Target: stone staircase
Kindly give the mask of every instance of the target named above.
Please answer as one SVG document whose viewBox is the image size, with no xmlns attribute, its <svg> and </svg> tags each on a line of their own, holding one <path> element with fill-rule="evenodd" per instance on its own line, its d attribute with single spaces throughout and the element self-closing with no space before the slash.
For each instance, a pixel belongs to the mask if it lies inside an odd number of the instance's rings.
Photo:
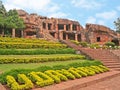
<svg viewBox="0 0 120 90">
<path fill-rule="evenodd" d="M 57 38 L 56 40 L 52 35 L 51 36 L 49 32 L 44 30 L 43 33 L 43 38 L 47 40 L 52 41 L 58 42 Z"/>
<path fill-rule="evenodd" d="M 60 42 L 61 42 L 72 48 L 74 48 L 76 51 L 80 49 L 80 46 L 77 45 L 73 43 L 68 40 L 60 40 Z"/>
<path fill-rule="evenodd" d="M 110 52 L 116 55 L 120 58 L 120 49 L 115 49 L 117 50 L 110 50 Z"/>
<path fill-rule="evenodd" d="M 120 58 L 113 53 L 109 50 L 97 49 L 84 48 L 80 48 L 82 47 L 76 45 L 69 41 L 61 41 L 66 44 L 70 47 L 74 48 L 75 50 L 79 51 L 83 54 L 84 54 L 92 59 L 103 61 L 101 62 L 106 66 L 111 69 L 118 70 L 120 70 Z"/>
</svg>

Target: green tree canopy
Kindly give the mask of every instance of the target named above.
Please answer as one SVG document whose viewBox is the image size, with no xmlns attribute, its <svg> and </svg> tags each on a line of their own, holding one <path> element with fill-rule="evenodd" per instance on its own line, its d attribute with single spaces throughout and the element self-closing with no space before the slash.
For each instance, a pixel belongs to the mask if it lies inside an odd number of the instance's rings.
<svg viewBox="0 0 120 90">
<path fill-rule="evenodd" d="M 2 1 L 0 0 L 0 15 L 1 13 L 4 17 L 7 13 L 7 12 L 3 4 L 2 5 Z"/>
<path fill-rule="evenodd" d="M 9 10 L 7 14 L 6 23 L 7 28 L 11 28 L 20 29 L 25 28 L 25 26 L 23 21 L 24 20 L 20 18 L 16 10 Z"/>
<path fill-rule="evenodd" d="M 120 33 L 120 18 L 117 18 L 116 22 L 115 20 L 114 23 L 116 28 L 116 32 Z"/>
<path fill-rule="evenodd" d="M 4 28 L 4 21 L 5 21 L 4 17 L 0 14 L 0 28 Z"/>
<path fill-rule="evenodd" d="M 3 5 L 1 0 L 0 1 L 0 29 L 2 29 L 3 30 L 5 26 L 5 22 L 6 14 L 7 13 L 5 8 L 4 5 Z"/>
</svg>

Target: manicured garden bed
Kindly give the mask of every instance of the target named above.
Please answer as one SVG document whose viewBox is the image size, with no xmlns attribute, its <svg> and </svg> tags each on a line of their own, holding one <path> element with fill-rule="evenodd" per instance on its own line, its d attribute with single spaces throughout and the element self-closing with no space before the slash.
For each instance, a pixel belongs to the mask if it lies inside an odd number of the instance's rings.
<svg viewBox="0 0 120 90">
<path fill-rule="evenodd" d="M 99 61 L 93 60 L 95 61 L 85 60 L 81 60 L 83 61 L 77 60 L 79 61 L 72 62 L 74 61 L 70 62 L 65 61 L 67 62 L 60 62 L 62 63 L 56 62 L 56 65 L 55 62 L 54 62 L 50 64 L 51 63 L 44 64 L 44 62 L 42 66 L 42 64 L 37 66 L 36 68 L 34 67 L 30 67 L 31 65 L 28 67 L 24 65 L 24 67 L 22 68 L 19 67 L 17 68 L 17 63 L 16 66 L 17 69 L 8 69 L 6 69 L 10 67 L 6 67 L 2 66 L 5 72 L 0 75 L 0 82 L 4 84 L 6 83 L 6 79 L 4 78 L 8 75 L 11 75 L 15 77 L 17 77 L 17 74 L 22 73 L 22 74 L 26 74 L 27 76 L 27 73 L 34 71 L 38 72 L 39 71 L 43 72 L 47 70 L 57 70 L 64 69 L 68 69 L 72 67 L 77 68 L 78 67 L 82 67 L 94 65 L 93 66 L 101 65 L 103 64 Z"/>
<path fill-rule="evenodd" d="M 92 60 L 87 60 L 85 56 L 83 55 L 79 55 L 75 54 L 75 50 L 67 47 L 65 44 L 62 44 L 58 42 L 54 42 L 48 41 L 41 39 L 34 39 L 14 38 L 0 38 L 0 72 L 2 69 L 2 72 L 4 73 L 0 74 L 0 83 L 4 84 L 2 85 L 7 85 L 10 89 L 11 90 L 27 90 L 38 87 L 42 87 L 50 85 L 64 81 L 66 81 L 70 79 L 75 80 L 73 79 L 89 76 L 94 75 L 100 73 L 102 73 L 109 70 L 109 69 L 104 66 L 103 65 L 100 61 Z"/>
<path fill-rule="evenodd" d="M 55 83 L 60 83 L 62 81 L 67 81 L 68 79 L 73 80 L 77 78 L 80 79 L 78 78 L 90 76 L 101 73 L 108 71 L 109 69 L 102 65 L 98 65 L 98 66 L 81 67 L 74 68 L 72 67 L 68 69 L 54 70 L 47 70 L 43 72 L 35 72 L 33 71 L 27 74 L 28 75 L 22 74 L 18 73 L 20 74 L 18 74 L 16 79 L 12 76 L 11 75 L 7 75 L 6 78 L 7 86 L 11 88 L 11 90 L 20 90 L 33 89 L 31 88 L 35 87 L 35 85 L 38 87 L 42 87 L 54 84 Z"/>
</svg>

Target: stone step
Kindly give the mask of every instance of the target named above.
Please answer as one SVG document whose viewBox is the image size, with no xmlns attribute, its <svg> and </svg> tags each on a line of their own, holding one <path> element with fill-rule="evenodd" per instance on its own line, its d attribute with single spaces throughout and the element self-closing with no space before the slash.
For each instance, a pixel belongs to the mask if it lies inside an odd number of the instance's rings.
<svg viewBox="0 0 120 90">
<path fill-rule="evenodd" d="M 111 58 L 107 59 L 109 58 L 105 59 L 106 58 L 102 59 L 98 58 L 98 59 L 103 60 L 109 60 L 120 61 L 120 60 L 119 60 L 115 58 Z"/>
<path fill-rule="evenodd" d="M 117 63 L 114 61 L 102 61 L 102 63 Z"/>
<path fill-rule="evenodd" d="M 106 66 L 109 68 L 120 68 L 120 65 L 109 65 L 111 66 Z"/>
<path fill-rule="evenodd" d="M 97 60 L 104 61 L 109 61 L 112 62 L 110 61 L 118 62 L 118 60 L 112 59 L 99 59 Z"/>
<path fill-rule="evenodd" d="M 108 63 L 110 62 L 113 63 L 120 63 L 120 62 L 112 60 L 108 61 L 110 60 L 99 60 L 105 63 L 109 62 Z"/>
<path fill-rule="evenodd" d="M 99 59 L 114 59 L 118 60 L 119 59 L 115 57 L 111 57 L 105 56 L 107 57 L 96 56 L 92 56 Z"/>
<path fill-rule="evenodd" d="M 110 70 L 115 70 L 120 71 L 120 68 L 113 68 Z"/>
<path fill-rule="evenodd" d="M 120 63 L 104 63 L 104 65 L 108 66 L 115 65 L 120 65 Z"/>
</svg>

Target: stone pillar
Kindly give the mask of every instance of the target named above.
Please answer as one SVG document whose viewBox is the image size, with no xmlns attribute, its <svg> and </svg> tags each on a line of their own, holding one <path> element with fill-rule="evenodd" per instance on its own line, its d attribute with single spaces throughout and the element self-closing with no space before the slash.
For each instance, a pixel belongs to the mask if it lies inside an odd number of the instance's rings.
<svg viewBox="0 0 120 90">
<path fill-rule="evenodd" d="M 51 30 L 54 30 L 54 27 L 52 22 L 51 26 Z"/>
<path fill-rule="evenodd" d="M 48 30 L 48 23 L 46 23 L 46 30 Z"/>
<path fill-rule="evenodd" d="M 79 25 L 77 25 L 77 31 L 79 31 Z"/>
<path fill-rule="evenodd" d="M 70 24 L 70 31 L 74 30 L 73 29 L 73 24 Z"/>
<path fill-rule="evenodd" d="M 12 32 L 12 36 L 14 39 L 15 35 L 15 29 L 13 27 Z"/>
<path fill-rule="evenodd" d="M 63 40 L 63 32 L 59 32 L 59 39 L 62 40 Z"/>
<path fill-rule="evenodd" d="M 58 33 L 55 33 L 55 38 L 58 39 Z"/>
<path fill-rule="evenodd" d="M 56 31 L 58 31 L 58 24 L 55 25 Z"/>
<path fill-rule="evenodd" d="M 66 25 L 64 25 L 64 31 L 66 31 Z"/>
<path fill-rule="evenodd" d="M 91 36 L 89 37 L 90 41 L 90 43 L 95 43 L 96 41 L 95 42 L 94 32 L 91 32 Z"/>
<path fill-rule="evenodd" d="M 75 40 L 78 41 L 78 34 L 75 34 Z"/>
<path fill-rule="evenodd" d="M 66 40 L 68 40 L 68 34 L 66 34 Z"/>
</svg>

